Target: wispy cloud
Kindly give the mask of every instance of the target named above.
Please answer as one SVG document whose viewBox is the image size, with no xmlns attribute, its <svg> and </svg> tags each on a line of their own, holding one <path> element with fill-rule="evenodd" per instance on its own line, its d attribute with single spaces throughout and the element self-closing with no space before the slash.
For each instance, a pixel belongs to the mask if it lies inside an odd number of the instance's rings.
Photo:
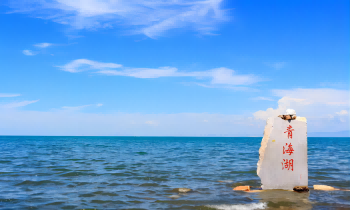
<svg viewBox="0 0 350 210">
<path fill-rule="evenodd" d="M 328 88 L 320 88 L 310 89 L 298 88 L 296 89 L 292 89 L 288 90 L 278 89 L 272 90 L 272 93 L 276 96 L 282 97 L 287 96 L 293 98 L 300 98 L 304 99 L 310 103 L 318 104 L 322 104 L 336 106 L 350 106 L 350 94 L 349 90 L 343 90 Z"/>
<path fill-rule="evenodd" d="M 254 97 L 256 98 L 252 98 L 252 100 L 262 100 L 271 101 L 275 101 L 273 99 L 266 97 Z"/>
<path fill-rule="evenodd" d="M 52 43 L 40 43 L 36 44 L 33 46 L 41 48 L 45 48 L 49 47 L 53 45 Z"/>
<path fill-rule="evenodd" d="M 20 94 L 10 94 L 4 93 L 0 93 L 0 97 L 16 97 L 22 95 Z"/>
<path fill-rule="evenodd" d="M 101 114 L 81 112 L 68 112 L 64 110 L 42 111 L 14 110 L 9 111 L 0 109 L 0 135 L 97 135 L 102 135 L 123 136 L 127 135 L 138 136 L 206 136 L 210 135 L 235 136 L 262 136 L 262 128 L 258 129 L 258 124 L 264 124 L 241 115 L 207 114 L 209 113 L 185 113 L 163 114 L 119 113 L 107 113 Z M 251 124 L 255 125 L 252 128 Z"/>
<path fill-rule="evenodd" d="M 321 82 L 320 85 L 321 87 L 326 88 L 330 88 L 343 89 L 347 89 L 349 88 L 349 84 L 348 84 L 341 82 Z"/>
<path fill-rule="evenodd" d="M 266 65 L 270 67 L 274 68 L 278 70 L 286 66 L 287 63 L 285 62 L 265 62 L 265 66 Z"/>
<path fill-rule="evenodd" d="M 341 110 L 340 112 L 336 112 L 337 115 L 348 115 L 348 111 L 346 110 Z"/>
<path fill-rule="evenodd" d="M 235 86 L 244 85 L 248 85 L 256 83 L 262 80 L 256 76 L 251 74 L 241 75 L 243 74 L 237 74 L 234 70 L 223 67 L 209 70 L 205 71 L 181 72 L 175 67 L 144 68 L 122 68 L 122 64 L 110 63 L 105 63 L 93 61 L 85 59 L 78 59 L 59 67 L 61 70 L 69 72 L 74 73 L 90 70 L 98 70 L 93 72 L 95 73 L 112 76 L 126 76 L 138 78 L 149 78 L 172 77 L 190 77 L 194 78 L 198 80 L 209 79 L 211 80 L 210 85 L 231 85 Z M 113 70 L 119 68 L 121 70 Z"/>
<path fill-rule="evenodd" d="M 84 108 L 93 106 L 100 107 L 104 105 L 100 103 L 96 104 L 92 104 L 77 106 L 63 106 L 62 109 L 68 111 L 78 111 L 84 109 Z"/>
<path fill-rule="evenodd" d="M 143 34 L 151 38 L 155 38 L 163 34 L 165 31 L 176 28 L 191 28 L 203 34 L 214 34 L 217 24 L 226 20 L 225 10 L 221 9 L 221 4 L 223 0 L 200 0 L 196 1 L 186 0 L 167 1 L 161 0 L 143 0 L 139 1 L 129 0 L 120 1 L 110 0 L 90 0 L 84 1 L 62 0 L 54 0 L 50 1 L 44 0 L 33 0 L 31 1 L 21 0 L 14 3 L 10 3 L 10 7 L 14 9 L 11 13 L 24 13 L 39 18 L 48 19 L 61 24 L 70 25 L 76 29 L 113 28 L 118 24 L 124 27 L 127 27 L 136 34 Z"/>
<path fill-rule="evenodd" d="M 37 54 L 37 53 L 34 52 L 30 50 L 24 50 L 21 52 L 25 55 L 29 56 L 33 56 Z"/>
<path fill-rule="evenodd" d="M 85 71 L 95 69 L 101 70 L 101 71 L 105 69 L 113 69 L 122 67 L 122 65 L 113 63 L 103 63 L 89 60 L 85 59 L 77 59 L 63 66 L 56 66 L 62 69 L 61 70 L 73 73 Z"/>
<path fill-rule="evenodd" d="M 153 121 L 146 121 L 145 124 L 152 125 L 152 126 L 156 126 L 159 124 L 157 122 Z"/>
<path fill-rule="evenodd" d="M 203 87 L 208 88 L 220 88 L 229 89 L 235 91 L 241 91 L 254 92 L 258 92 L 261 91 L 255 88 L 244 86 L 235 86 L 229 85 L 215 84 L 206 84 L 195 82 L 183 82 L 183 84 L 188 85 L 192 85 L 192 84 Z"/>
<path fill-rule="evenodd" d="M 71 111 L 75 111 L 83 109 L 83 108 L 91 106 L 92 105 L 83 105 L 81 106 L 63 106 L 62 109 Z"/>
<path fill-rule="evenodd" d="M 67 34 L 69 35 L 65 35 L 70 39 L 76 39 L 84 37 L 84 36 L 79 35 L 75 35 Z"/>
<path fill-rule="evenodd" d="M 349 121 L 349 112 L 346 110 L 341 110 L 340 112 L 336 112 L 336 113 L 335 117 L 334 115 L 332 116 L 331 114 L 331 118 L 333 119 L 336 119 L 343 123 L 345 123 Z"/>
<path fill-rule="evenodd" d="M 317 89 L 310 89 L 296 88 L 298 89 L 282 90 L 280 89 L 271 91 L 276 96 L 282 97 L 278 102 L 278 106 L 276 109 L 272 108 L 269 108 L 264 111 L 260 110 L 254 113 L 254 117 L 257 119 L 265 120 L 269 117 L 277 116 L 280 114 L 284 114 L 286 110 L 290 108 L 296 110 L 298 116 L 302 116 L 314 118 L 329 118 L 329 116 L 334 116 L 333 113 L 337 113 L 337 115 L 347 114 L 347 111 L 345 110 L 338 112 L 339 108 L 348 108 L 350 104 L 349 98 L 350 96 L 350 92 L 346 90 L 330 89 L 323 88 Z"/>
<path fill-rule="evenodd" d="M 14 108 L 26 106 L 30 104 L 38 102 L 40 100 L 34 100 L 32 101 L 28 101 L 14 102 L 2 105 L 0 105 L 0 107 L 5 108 Z"/>
</svg>

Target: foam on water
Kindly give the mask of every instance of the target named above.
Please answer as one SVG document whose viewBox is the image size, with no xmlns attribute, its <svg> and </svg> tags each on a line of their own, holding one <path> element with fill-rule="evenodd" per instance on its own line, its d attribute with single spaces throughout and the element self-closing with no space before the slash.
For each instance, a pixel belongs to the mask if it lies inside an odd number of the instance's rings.
<svg viewBox="0 0 350 210">
<path fill-rule="evenodd" d="M 214 208 L 220 210 L 249 210 L 264 209 L 268 206 L 267 205 L 266 203 L 251 203 L 253 204 L 248 204 L 230 205 L 209 205 L 206 207 Z"/>
</svg>

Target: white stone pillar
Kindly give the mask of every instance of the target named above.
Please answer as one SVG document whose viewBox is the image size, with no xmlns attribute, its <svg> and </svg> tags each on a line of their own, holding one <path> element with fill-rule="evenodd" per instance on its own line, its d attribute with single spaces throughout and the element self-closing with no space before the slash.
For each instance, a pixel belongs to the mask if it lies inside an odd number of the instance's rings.
<svg viewBox="0 0 350 210">
<path fill-rule="evenodd" d="M 293 187 L 298 186 L 308 186 L 308 175 L 307 152 L 307 125 L 306 118 L 297 116 L 295 120 L 284 120 L 279 117 L 268 118 L 264 132 L 264 136 L 262 140 L 259 152 L 259 158 L 257 170 L 257 174 L 261 179 L 262 189 L 278 189 L 293 190 Z M 295 110 L 287 110 L 286 115 L 296 115 Z"/>
</svg>

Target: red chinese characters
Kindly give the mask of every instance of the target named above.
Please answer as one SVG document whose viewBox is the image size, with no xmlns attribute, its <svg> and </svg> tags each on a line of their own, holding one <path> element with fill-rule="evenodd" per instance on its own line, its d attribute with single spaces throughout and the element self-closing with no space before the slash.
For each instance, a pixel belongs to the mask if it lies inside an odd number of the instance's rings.
<svg viewBox="0 0 350 210">
<path fill-rule="evenodd" d="M 282 163 L 281 161 L 282 166 L 282 170 L 289 170 L 293 171 L 294 169 L 294 160 L 292 159 L 283 159 Z M 287 145 L 283 146 L 283 154 L 286 154 L 290 156 L 294 153 L 293 145 L 291 143 L 287 143 L 285 144 Z M 287 128 L 287 131 L 283 132 L 288 134 L 288 138 L 292 139 L 292 133 L 294 130 L 290 124 Z"/>
<path fill-rule="evenodd" d="M 284 162 L 280 162 L 282 163 L 282 170 L 286 169 L 289 170 L 291 169 L 293 172 L 293 161 L 294 163 L 293 159 L 287 160 L 289 159 L 283 159 Z"/>
<path fill-rule="evenodd" d="M 290 124 L 287 128 L 287 132 L 286 130 L 284 133 L 288 132 L 288 140 L 290 136 L 291 140 L 292 138 L 292 131 L 294 131 L 294 128 L 293 130 L 291 125 Z"/>
<path fill-rule="evenodd" d="M 288 145 L 286 142 L 286 146 L 288 146 L 287 150 L 284 145 L 283 148 L 283 154 L 287 153 L 288 154 L 289 152 L 289 155 L 293 154 L 294 150 L 291 143 Z"/>
</svg>

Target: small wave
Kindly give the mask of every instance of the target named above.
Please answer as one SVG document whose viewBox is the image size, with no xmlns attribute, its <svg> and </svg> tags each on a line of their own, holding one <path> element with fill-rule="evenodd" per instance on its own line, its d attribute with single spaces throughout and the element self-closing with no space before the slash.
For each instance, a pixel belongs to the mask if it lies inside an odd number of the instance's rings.
<svg viewBox="0 0 350 210">
<path fill-rule="evenodd" d="M 220 180 L 217 182 L 228 183 L 233 183 L 235 181 L 231 180 Z"/>
<path fill-rule="evenodd" d="M 251 210 L 260 209 L 264 209 L 268 206 L 267 205 L 266 203 L 251 203 L 253 204 L 248 204 L 230 205 L 209 205 L 206 207 L 214 208 L 220 210 Z"/>
<path fill-rule="evenodd" d="M 15 185 L 16 186 L 27 185 L 38 186 L 47 184 L 62 185 L 63 185 L 63 183 L 56 181 L 45 180 L 39 181 L 35 181 L 28 180 L 24 181 Z"/>
</svg>

